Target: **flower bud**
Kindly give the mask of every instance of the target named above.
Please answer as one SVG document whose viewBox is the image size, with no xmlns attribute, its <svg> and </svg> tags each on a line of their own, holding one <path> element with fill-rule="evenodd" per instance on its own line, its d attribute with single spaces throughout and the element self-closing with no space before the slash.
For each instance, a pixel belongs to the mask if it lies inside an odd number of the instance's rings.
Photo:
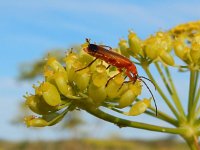
<svg viewBox="0 0 200 150">
<path fill-rule="evenodd" d="M 121 94 L 122 90 L 119 89 L 122 85 L 124 81 L 124 79 L 122 75 L 123 74 L 118 74 L 120 75 L 117 75 L 114 79 L 110 80 L 106 88 L 106 91 L 109 98 L 115 98 L 119 96 L 119 91 Z M 124 88 L 123 89 L 124 91 Z"/>
<path fill-rule="evenodd" d="M 157 58 L 159 56 L 160 52 L 161 48 L 160 50 L 160 46 L 159 43 L 160 45 L 160 40 L 153 37 L 151 37 L 145 41 L 145 44 L 144 49 L 145 53 L 149 58 L 153 60 Z"/>
<path fill-rule="evenodd" d="M 71 65 L 75 63 L 78 59 L 78 55 L 76 53 L 70 52 L 70 54 L 69 52 L 67 56 L 66 54 L 66 58 L 65 56 L 64 60 L 66 64 L 66 68 L 68 71 L 71 67 Z"/>
<path fill-rule="evenodd" d="M 25 117 L 24 120 L 28 128 L 29 127 L 43 127 L 48 126 L 48 122 L 45 120 L 41 118 L 37 118 L 33 116 L 27 116 L 29 117 Z"/>
<path fill-rule="evenodd" d="M 93 101 L 96 105 L 98 105 L 105 100 L 106 96 L 107 96 L 105 88 L 105 86 L 99 87 L 95 86 L 92 82 L 89 86 L 89 96 Z"/>
<path fill-rule="evenodd" d="M 106 86 L 104 85 L 107 83 L 108 77 L 106 70 L 106 67 L 103 65 L 99 65 L 96 67 L 96 71 L 92 74 L 92 80 L 94 85 L 98 87 Z"/>
<path fill-rule="evenodd" d="M 128 84 L 124 83 L 126 84 L 121 85 L 121 87 L 118 91 L 117 94 L 118 96 L 116 97 L 121 97 L 129 88 Z"/>
<path fill-rule="evenodd" d="M 80 52 L 78 60 L 80 63 L 86 65 L 93 61 L 94 57 L 93 57 L 85 52 L 84 51 L 80 51 Z"/>
<path fill-rule="evenodd" d="M 176 55 L 180 58 L 184 60 L 186 60 L 186 56 L 185 58 L 186 54 L 186 51 L 189 51 L 189 48 L 187 48 L 182 40 L 183 39 L 177 39 L 174 43 L 174 50 Z"/>
<path fill-rule="evenodd" d="M 46 66 L 44 68 L 44 74 L 43 72 L 45 79 L 45 81 L 52 82 L 54 73 L 54 71 L 50 69 Z"/>
<path fill-rule="evenodd" d="M 123 55 L 127 57 L 129 57 L 128 48 L 127 41 L 123 39 L 122 38 L 119 42 L 119 45 L 118 43 L 120 51 L 122 54 Z"/>
<path fill-rule="evenodd" d="M 135 100 L 136 96 L 133 92 L 133 91 L 129 89 L 129 90 L 126 91 L 121 97 L 119 101 L 119 106 L 117 107 L 122 108 L 123 108 L 132 104 L 133 101 Z"/>
<path fill-rule="evenodd" d="M 36 113 L 42 115 L 44 115 L 49 113 L 55 111 L 55 107 L 48 105 L 44 100 L 42 96 L 36 95 L 31 95 L 29 96 L 25 96 L 26 100 L 26 103 L 31 110 Z"/>
<path fill-rule="evenodd" d="M 135 80 L 137 81 L 133 84 L 134 83 L 130 83 L 128 84 L 129 88 L 130 89 L 131 89 L 135 96 L 136 95 L 137 96 L 141 94 L 142 89 L 142 85 L 140 80 Z"/>
<path fill-rule="evenodd" d="M 173 46 L 172 41 L 171 34 L 170 34 L 166 32 L 162 32 L 160 31 L 156 33 L 156 35 L 161 41 L 160 46 L 161 44 L 162 49 L 167 52 L 170 52 L 172 50 Z"/>
<path fill-rule="evenodd" d="M 60 94 L 59 93 L 56 87 L 52 84 L 48 82 L 43 82 L 39 87 L 35 88 L 36 95 L 42 95 L 46 103 L 50 105 L 51 106 L 55 106 L 60 104 L 61 102 Z"/>
<path fill-rule="evenodd" d="M 75 77 L 74 81 L 79 89 L 82 90 L 84 90 L 88 87 L 91 75 L 89 75 L 91 74 L 87 72 L 83 73 L 81 72 L 83 71 L 80 71 L 76 73 L 76 77 Z"/>
<path fill-rule="evenodd" d="M 160 54 L 160 59 L 161 57 L 162 61 L 168 65 L 173 66 L 175 62 L 174 61 L 173 57 L 168 53 L 165 51 L 164 51 Z"/>
<path fill-rule="evenodd" d="M 144 50 L 146 54 L 149 58 L 153 60 L 157 58 L 163 51 L 168 52 L 170 52 L 172 48 L 172 41 L 170 35 L 166 33 L 161 32 L 157 32 L 155 36 L 152 36 L 148 38 L 145 42 Z"/>
<path fill-rule="evenodd" d="M 144 99 L 140 101 L 135 103 L 131 108 L 128 113 L 124 113 L 127 115 L 132 116 L 136 116 L 141 114 L 145 112 L 146 110 L 150 105 L 150 100 L 148 99 Z"/>
<path fill-rule="evenodd" d="M 77 72 L 75 71 L 77 70 L 84 67 L 85 66 L 82 66 L 80 62 L 77 61 L 73 63 L 70 67 L 71 68 L 67 68 L 68 80 L 69 82 L 73 82 L 74 81 L 76 77 L 76 73 L 83 71 L 83 72 L 87 71 L 86 72 L 90 69 L 87 68 Z"/>
<path fill-rule="evenodd" d="M 59 71 L 57 70 L 64 71 L 65 71 L 64 67 L 53 57 L 49 57 L 47 61 L 47 66 L 49 66 L 55 71 Z"/>
<path fill-rule="evenodd" d="M 54 75 L 54 79 L 58 88 L 58 89 L 60 92 L 61 93 L 65 96 L 73 95 L 73 92 L 71 87 L 69 86 L 71 85 L 68 85 L 67 73 L 66 71 L 62 72 L 61 71 L 57 71 Z"/>
<path fill-rule="evenodd" d="M 196 62 L 200 61 L 200 34 L 196 34 L 193 39 L 191 44 L 191 48 L 190 55 L 194 63 L 198 63 Z"/>
<path fill-rule="evenodd" d="M 128 41 L 130 49 L 134 54 L 134 55 L 139 54 L 142 52 L 142 42 L 137 36 L 134 32 L 130 31 L 128 37 Z"/>
<path fill-rule="evenodd" d="M 196 62 L 200 61 L 200 44 L 194 44 L 193 43 L 192 48 L 190 52 L 190 55 L 194 63 L 198 63 Z"/>
<path fill-rule="evenodd" d="M 71 64 L 75 61 L 78 60 L 78 55 L 76 53 L 72 52 L 68 53 L 64 59 L 64 61 L 66 62 L 66 66 L 68 63 Z"/>
</svg>

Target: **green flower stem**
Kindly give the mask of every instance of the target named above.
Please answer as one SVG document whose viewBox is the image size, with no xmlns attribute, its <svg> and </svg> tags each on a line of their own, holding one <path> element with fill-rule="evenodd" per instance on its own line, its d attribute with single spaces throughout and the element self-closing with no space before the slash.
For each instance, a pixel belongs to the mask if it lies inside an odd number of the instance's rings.
<svg viewBox="0 0 200 150">
<path fill-rule="evenodd" d="M 167 89 L 171 96 L 173 92 L 172 91 L 168 83 L 167 79 L 166 79 L 164 74 L 161 69 L 158 63 L 157 62 L 153 63 L 155 64 L 156 68 L 158 71 Z"/>
<path fill-rule="evenodd" d="M 198 137 L 196 136 L 191 137 L 193 138 L 185 139 L 187 143 L 191 150 L 199 150 L 200 146 L 199 148 L 198 141 Z"/>
<path fill-rule="evenodd" d="M 194 104 L 192 105 L 191 116 L 193 117 L 194 115 L 194 118 L 198 118 L 198 117 L 200 114 L 200 106 L 197 107 L 200 97 L 200 88 L 199 86 L 195 99 L 194 100 Z"/>
<path fill-rule="evenodd" d="M 195 120 L 195 125 L 198 127 L 200 127 L 200 119 L 196 119 L 198 120 Z"/>
<path fill-rule="evenodd" d="M 124 112 L 118 109 L 113 107 L 112 105 L 105 103 L 101 105 L 105 106 L 104 107 L 112 110 L 118 113 L 123 114 L 124 114 Z"/>
<path fill-rule="evenodd" d="M 195 111 L 194 116 L 194 118 L 198 119 L 198 118 L 200 114 L 200 107 L 199 105 Z"/>
<path fill-rule="evenodd" d="M 89 113 L 97 117 L 98 118 L 102 119 L 109 122 L 113 123 L 119 126 L 120 127 L 132 127 L 142 129 L 153 131 L 168 133 L 174 134 L 178 134 L 183 135 L 187 133 L 187 129 L 185 128 L 170 128 L 158 126 L 144 123 L 132 121 L 127 120 L 116 117 L 106 113 L 95 107 L 89 106 L 86 108 L 84 105 L 83 109 L 84 109 Z"/>
<path fill-rule="evenodd" d="M 195 87 L 195 71 L 191 70 L 190 73 L 190 85 L 189 90 L 188 105 L 188 120 L 191 121 L 192 119 L 192 112 L 191 111 L 193 106 L 194 100 L 195 89 L 194 85 Z M 193 108 L 194 110 L 195 108 Z M 197 106 L 194 106 L 195 107 Z"/>
<path fill-rule="evenodd" d="M 197 106 L 199 99 L 200 101 L 200 85 L 199 87 L 194 101 Z"/>
<path fill-rule="evenodd" d="M 150 81 L 151 79 L 153 83 L 154 81 L 154 83 L 156 87 L 156 88 L 163 99 L 171 110 L 176 117 L 176 118 L 180 119 L 179 115 L 176 110 L 173 106 L 169 100 L 163 92 L 155 80 L 150 72 L 148 67 L 142 66 L 145 71 L 150 79 Z"/>
<path fill-rule="evenodd" d="M 197 89 L 198 83 L 199 83 L 198 80 L 199 79 L 199 71 L 195 71 L 195 86 L 194 86 L 194 92 L 196 92 Z M 196 94 L 196 93 L 195 93 Z M 195 101 L 194 102 L 195 102 Z"/>
<path fill-rule="evenodd" d="M 192 113 L 191 116 L 195 116 L 196 111 L 195 113 L 195 111 L 199 101 L 200 95 L 200 86 L 197 90 L 198 83 L 199 73 L 197 70 L 195 73 L 195 78 L 194 93 L 195 93 L 194 96 L 194 104 L 193 102 L 191 113 Z"/>
<path fill-rule="evenodd" d="M 200 136 L 200 130 L 198 130 L 196 134 L 199 136 Z"/>
<path fill-rule="evenodd" d="M 50 126 L 56 122 L 63 119 L 66 114 L 70 111 L 74 109 L 76 106 L 73 104 L 72 104 L 67 107 L 69 108 L 66 108 L 63 112 L 53 119 L 52 120 L 48 122 L 49 127 Z"/>
<path fill-rule="evenodd" d="M 179 97 L 177 93 L 177 91 L 175 87 L 174 83 L 172 79 L 172 77 L 168 68 L 166 67 L 165 66 L 165 71 L 169 80 L 169 82 L 171 86 L 172 90 L 172 99 L 173 99 L 176 106 L 180 113 L 181 113 L 182 117 L 186 118 L 185 117 L 185 115 L 184 110 Z"/>
<path fill-rule="evenodd" d="M 170 116 L 159 110 L 158 111 L 158 116 L 155 116 L 155 113 L 153 113 L 149 111 L 145 111 L 145 113 L 152 116 L 160 119 L 173 125 L 177 127 L 179 126 L 179 125 L 178 121 L 173 118 Z M 156 111 L 155 108 L 150 106 L 149 109 L 155 112 Z"/>
<path fill-rule="evenodd" d="M 159 119 L 171 124 L 175 126 L 178 126 L 178 122 L 173 120 L 167 119 L 159 115 L 156 117 L 156 119 Z M 145 110 L 145 114 L 146 114 L 155 118 L 155 117 L 155 113 L 152 112 L 147 110 L 146 112 Z"/>
<path fill-rule="evenodd" d="M 57 110 L 60 110 L 68 106 L 69 104 L 70 106 L 70 102 L 63 104 L 57 107 Z"/>
<path fill-rule="evenodd" d="M 158 116 L 154 115 L 156 114 L 150 111 L 145 111 L 144 113 L 153 117 L 157 119 L 159 119 L 172 124 L 172 125 L 177 126 L 179 125 L 177 121 L 177 120 L 174 119 L 163 112 L 162 112 L 158 110 Z M 103 106 L 112 110 L 121 114 L 124 114 L 124 112 L 118 109 L 114 108 L 114 106 L 106 103 L 104 103 Z M 150 106 L 149 109 L 155 112 L 156 112 L 155 108 L 154 108 Z"/>
<path fill-rule="evenodd" d="M 173 83 L 172 78 L 169 71 L 167 67 L 165 67 L 165 70 L 168 78 L 168 82 L 162 70 L 157 62 L 155 62 L 155 65 L 165 85 L 175 104 L 176 106 L 176 107 L 180 113 L 182 118 L 185 118 L 185 116 L 183 108 L 177 93 L 176 90 L 176 89 Z M 168 83 L 169 80 L 170 86 Z"/>
</svg>

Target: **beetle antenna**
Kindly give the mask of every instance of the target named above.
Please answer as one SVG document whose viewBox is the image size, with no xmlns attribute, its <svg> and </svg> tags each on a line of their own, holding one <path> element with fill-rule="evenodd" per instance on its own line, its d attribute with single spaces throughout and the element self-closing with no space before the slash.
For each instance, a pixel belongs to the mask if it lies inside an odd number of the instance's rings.
<svg viewBox="0 0 200 150">
<path fill-rule="evenodd" d="M 153 99 L 155 105 L 156 113 L 156 117 L 158 113 L 157 112 L 157 106 L 156 101 L 154 97 L 152 92 L 146 83 L 147 82 L 144 82 L 141 78 L 140 81 L 142 81 L 145 85 L 149 91 Z"/>
<path fill-rule="evenodd" d="M 86 42 L 90 44 L 90 39 L 88 38 L 86 38 Z"/>
<path fill-rule="evenodd" d="M 153 85 L 156 91 L 156 87 L 153 81 L 143 76 L 138 76 L 139 79 L 143 78 L 151 82 Z"/>
</svg>

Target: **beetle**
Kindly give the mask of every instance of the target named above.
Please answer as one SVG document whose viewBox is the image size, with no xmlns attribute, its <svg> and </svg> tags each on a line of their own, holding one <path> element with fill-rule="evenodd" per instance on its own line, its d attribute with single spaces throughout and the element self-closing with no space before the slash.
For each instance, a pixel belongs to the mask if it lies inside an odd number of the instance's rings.
<svg viewBox="0 0 200 150">
<path fill-rule="evenodd" d="M 125 73 L 130 79 L 131 81 L 135 82 L 137 80 L 138 76 L 137 69 L 135 65 L 127 58 L 122 55 L 119 54 L 113 51 L 111 47 L 103 45 L 90 44 L 90 40 L 88 39 L 86 39 L 86 42 L 88 42 L 88 47 L 83 49 L 85 52 L 95 57 L 97 59 L 95 59 L 85 67 L 78 70 L 76 71 L 79 71 L 88 67 L 98 59 L 100 59 L 104 61 L 110 65 L 117 67 L 120 73 L 124 70 L 126 70 Z M 106 47 L 110 48 L 108 49 L 104 48 Z"/>
<path fill-rule="evenodd" d="M 148 86 L 142 79 L 143 78 L 149 81 L 155 86 L 153 82 L 149 79 L 145 77 L 141 76 L 138 76 L 137 68 L 136 67 L 134 63 L 129 59 L 124 56 L 119 54 L 119 53 L 112 51 L 112 49 L 110 46 L 102 45 L 91 44 L 89 39 L 86 38 L 86 43 L 87 41 L 88 45 L 86 48 L 83 48 L 84 51 L 94 57 L 96 58 L 88 64 L 88 65 L 83 68 L 76 70 L 77 71 L 83 70 L 91 65 L 98 59 L 100 59 L 104 61 L 110 65 L 106 68 L 109 68 L 110 66 L 114 66 L 118 69 L 119 73 L 110 78 L 107 82 L 106 85 L 107 87 L 107 85 L 111 79 L 112 79 L 120 73 L 124 71 L 125 71 L 126 77 L 128 76 L 130 80 L 131 81 L 126 81 L 123 83 L 127 82 L 131 82 L 135 83 L 137 79 L 138 80 L 142 81 L 148 89 L 154 101 L 155 106 L 156 110 L 156 116 L 157 114 L 157 107 L 154 96 L 153 95 L 149 87 Z"/>
</svg>

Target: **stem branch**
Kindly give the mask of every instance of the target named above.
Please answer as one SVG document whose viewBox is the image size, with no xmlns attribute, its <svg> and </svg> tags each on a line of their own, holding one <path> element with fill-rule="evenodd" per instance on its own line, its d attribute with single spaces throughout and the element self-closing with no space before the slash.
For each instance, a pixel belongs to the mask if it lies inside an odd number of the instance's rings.
<svg viewBox="0 0 200 150">
<path fill-rule="evenodd" d="M 190 73 L 190 85 L 189 90 L 188 105 L 188 120 L 191 121 L 192 117 L 192 111 L 190 110 L 195 109 L 196 109 L 196 106 L 193 106 L 194 101 L 195 87 L 194 88 L 195 84 L 195 71 L 191 70 Z"/>
<path fill-rule="evenodd" d="M 142 129 L 153 131 L 160 132 L 162 132 L 174 134 L 178 134 L 182 135 L 186 133 L 187 131 L 187 129 L 183 128 L 170 128 L 159 126 L 149 124 L 145 123 L 138 122 L 122 119 L 115 116 L 113 116 L 104 112 L 101 110 L 91 106 L 84 109 L 91 114 L 97 117 L 98 118 L 102 119 L 109 122 L 113 123 L 119 126 L 120 127 L 132 127 Z"/>
<path fill-rule="evenodd" d="M 169 100 L 163 92 L 159 86 L 156 82 L 149 70 L 148 67 L 144 67 L 143 65 L 143 68 L 152 82 L 154 82 L 154 83 L 156 87 L 156 88 L 163 99 L 171 110 L 176 117 L 176 118 L 180 119 L 179 116 L 179 115 L 176 110 L 173 106 Z"/>
<path fill-rule="evenodd" d="M 177 108 L 181 114 L 182 118 L 185 118 L 185 115 L 184 110 L 179 97 L 177 93 L 177 91 L 175 87 L 174 83 L 172 79 L 172 77 L 168 68 L 166 67 L 165 66 L 165 71 L 169 80 L 170 85 L 172 90 L 172 94 L 171 95 L 174 102 Z"/>
</svg>

